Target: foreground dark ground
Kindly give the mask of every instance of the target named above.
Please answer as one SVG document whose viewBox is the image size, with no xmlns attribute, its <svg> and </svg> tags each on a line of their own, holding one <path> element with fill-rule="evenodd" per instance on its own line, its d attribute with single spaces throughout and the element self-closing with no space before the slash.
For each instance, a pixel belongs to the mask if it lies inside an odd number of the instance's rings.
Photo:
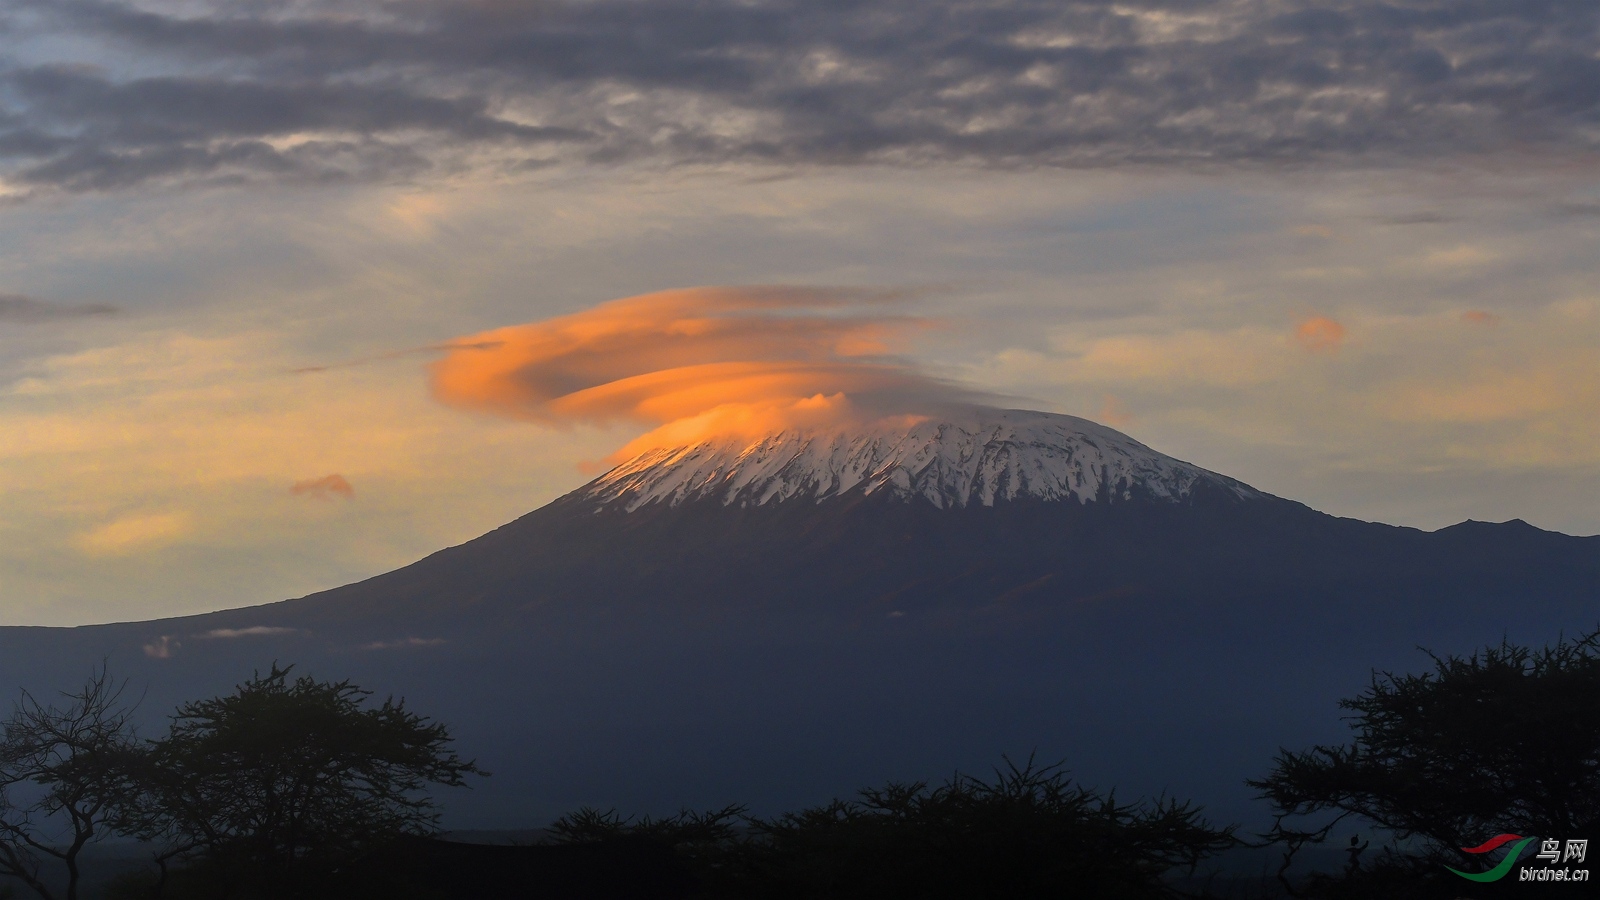
<svg viewBox="0 0 1600 900">
<path fill-rule="evenodd" d="M 402 862 L 387 871 L 361 874 L 329 883 L 328 897 L 416 898 L 422 900 L 499 898 L 537 900 L 669 900 L 730 895 L 703 892 L 691 867 L 657 848 L 623 844 L 594 848 L 527 847 L 527 843 L 547 836 L 542 830 L 513 830 L 502 832 L 472 832 L 444 835 L 445 841 L 420 851 L 415 845 L 400 851 Z M 1340 882 L 1346 859 L 1340 847 L 1307 850 L 1296 857 L 1294 883 L 1305 893 L 1307 874 L 1319 870 L 1334 879 L 1322 897 L 1468 898 L 1527 897 L 1583 897 L 1600 895 L 1592 886 L 1543 884 L 1473 885 L 1463 881 L 1439 883 L 1437 893 L 1419 893 L 1414 885 L 1385 891 L 1359 881 Z M 1281 860 L 1278 850 L 1241 850 L 1226 852 L 1195 876 L 1172 878 L 1171 885 L 1182 895 L 1224 900 L 1287 900 L 1294 897 L 1275 877 Z M 146 896 L 153 869 L 148 863 L 148 848 L 131 842 L 100 846 L 87 860 L 85 900 L 117 900 Z M 1081 897 L 1116 896 L 1069 890 L 1054 896 Z M 991 892 L 966 896 L 1008 896 Z"/>
</svg>

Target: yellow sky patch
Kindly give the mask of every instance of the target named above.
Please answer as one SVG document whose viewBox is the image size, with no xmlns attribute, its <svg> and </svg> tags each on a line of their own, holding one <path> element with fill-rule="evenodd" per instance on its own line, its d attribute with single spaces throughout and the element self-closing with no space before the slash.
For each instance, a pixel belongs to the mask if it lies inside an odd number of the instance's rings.
<svg viewBox="0 0 1600 900">
<path fill-rule="evenodd" d="M 193 530 L 193 518 L 187 511 L 128 515 L 80 534 L 74 540 L 75 547 L 89 556 L 121 556 L 159 548 L 175 543 Z"/>
</svg>

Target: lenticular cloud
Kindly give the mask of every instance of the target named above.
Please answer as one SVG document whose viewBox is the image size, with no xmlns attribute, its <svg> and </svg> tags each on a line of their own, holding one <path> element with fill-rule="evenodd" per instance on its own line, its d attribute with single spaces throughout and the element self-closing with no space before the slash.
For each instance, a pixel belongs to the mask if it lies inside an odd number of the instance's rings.
<svg viewBox="0 0 1600 900">
<path fill-rule="evenodd" d="M 888 306 L 898 295 L 835 289 L 756 287 L 724 287 L 672 290 L 616 300 L 577 314 L 470 335 L 450 344 L 448 354 L 431 366 L 433 394 L 444 403 L 548 424 L 638 422 L 655 428 L 618 454 L 724 436 L 754 436 L 789 427 L 924 414 L 939 406 L 972 398 L 969 393 L 926 374 L 892 353 L 908 336 L 930 324 L 927 320 L 890 314 Z"/>
</svg>

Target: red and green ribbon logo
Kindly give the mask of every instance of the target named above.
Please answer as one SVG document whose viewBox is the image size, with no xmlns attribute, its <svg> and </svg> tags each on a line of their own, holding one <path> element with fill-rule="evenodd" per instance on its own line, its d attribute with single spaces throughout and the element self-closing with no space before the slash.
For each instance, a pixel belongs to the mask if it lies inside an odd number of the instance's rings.
<svg viewBox="0 0 1600 900">
<path fill-rule="evenodd" d="M 1486 854 L 1512 841 L 1518 842 L 1494 868 L 1482 873 L 1468 873 L 1446 866 L 1449 871 L 1469 880 L 1477 882 L 1489 882 L 1498 881 L 1511 871 L 1525 846 L 1535 838 L 1512 834 L 1501 834 L 1476 847 L 1462 848 L 1463 852 L 1474 854 Z"/>
</svg>

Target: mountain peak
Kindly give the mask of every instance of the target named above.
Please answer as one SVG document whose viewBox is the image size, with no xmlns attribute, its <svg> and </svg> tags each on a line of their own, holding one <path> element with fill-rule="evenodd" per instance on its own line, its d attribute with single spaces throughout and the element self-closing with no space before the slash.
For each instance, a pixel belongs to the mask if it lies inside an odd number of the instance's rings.
<svg viewBox="0 0 1600 900">
<path fill-rule="evenodd" d="M 636 509 L 654 503 L 719 502 L 724 505 L 753 506 L 804 499 L 818 502 L 851 494 L 870 495 L 883 492 L 908 502 L 920 498 L 942 509 L 1023 499 L 1106 503 L 1139 499 L 1172 502 L 1188 502 L 1199 489 L 1243 500 L 1267 496 L 1245 484 L 1157 452 L 1118 431 L 1079 417 L 1024 410 L 968 407 L 949 414 L 863 428 L 836 427 L 787 430 L 755 439 L 723 438 L 675 448 L 653 449 L 621 464 L 577 492 L 600 508 Z"/>
</svg>

